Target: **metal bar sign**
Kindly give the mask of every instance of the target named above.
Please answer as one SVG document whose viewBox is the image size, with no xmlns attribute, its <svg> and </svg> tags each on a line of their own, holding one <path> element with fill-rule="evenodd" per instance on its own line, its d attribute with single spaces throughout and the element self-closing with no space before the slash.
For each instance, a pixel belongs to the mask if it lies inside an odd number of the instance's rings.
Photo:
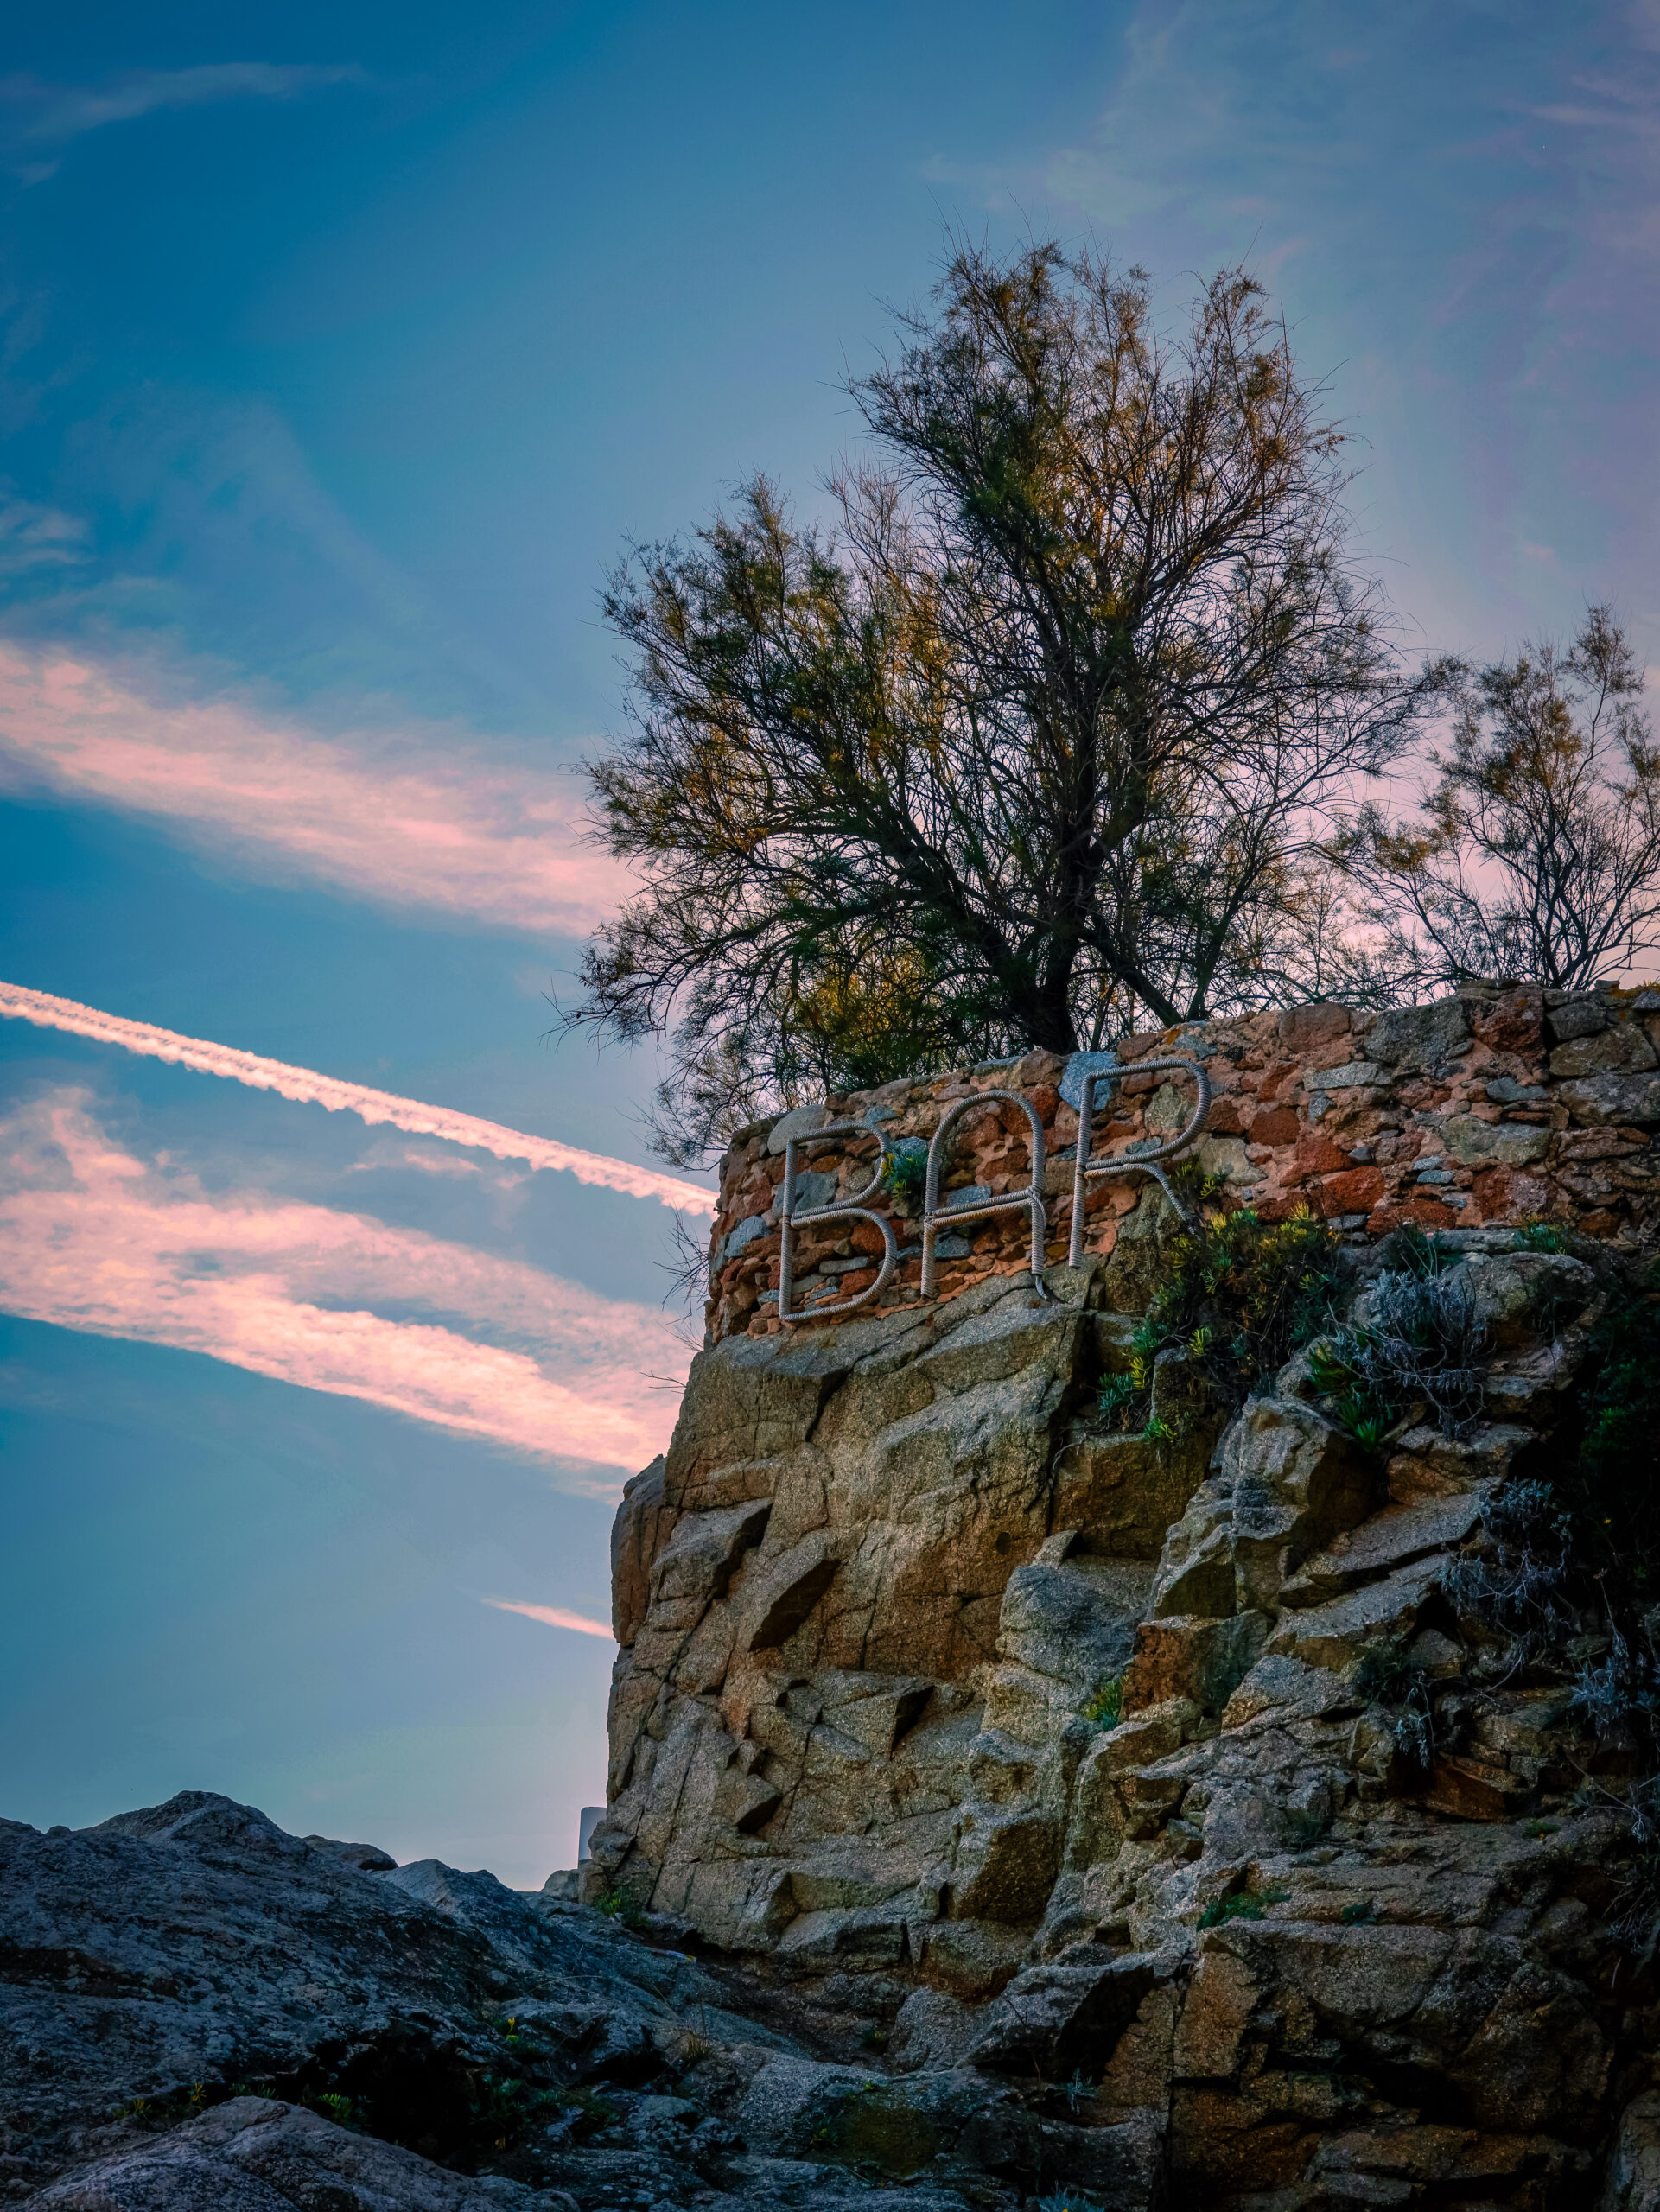
<svg viewBox="0 0 1660 2212">
<path fill-rule="evenodd" d="M 1041 1192 L 1046 1162 L 1042 1122 L 1029 1102 L 1017 1091 L 989 1089 L 957 1102 L 941 1120 L 929 1145 L 922 1239 L 921 1296 L 932 1297 L 936 1286 L 935 1243 L 941 1219 L 955 1224 L 1006 1211 L 1024 1210 L 1029 1212 L 1031 1230 L 1031 1268 L 1040 1291 L 1047 1217 Z M 1025 1113 L 1031 1125 L 1031 1173 L 1026 1191 L 968 1205 L 941 1209 L 938 1204 L 938 1185 L 947 1134 L 965 1113 L 993 1103 L 1014 1104 Z"/>
<path fill-rule="evenodd" d="M 1202 1065 L 1193 1060 L 1178 1058 L 1137 1060 L 1121 1066 L 1084 1073 L 1079 1102 L 1068 1265 L 1076 1269 L 1082 1265 L 1086 1178 L 1140 1173 L 1148 1175 L 1158 1183 L 1180 1215 L 1187 1216 L 1158 1161 L 1182 1151 L 1205 1125 L 1211 1097 L 1209 1080 Z M 1195 1111 L 1179 1135 L 1150 1151 L 1136 1155 L 1091 1160 L 1095 1086 L 1097 1082 L 1114 1083 L 1129 1077 L 1164 1070 L 1182 1070 L 1193 1077 L 1196 1092 Z"/>
<path fill-rule="evenodd" d="M 1042 1192 L 1046 1158 L 1042 1122 L 1027 1097 L 1011 1090 L 986 1090 L 956 1102 L 940 1121 L 929 1144 L 922 1229 L 921 1296 L 931 1299 L 937 1291 L 936 1244 L 942 1224 L 951 1227 L 1014 1210 L 1029 1217 L 1031 1274 L 1041 1291 L 1047 1217 Z M 893 1152 L 883 1131 L 862 1122 L 848 1122 L 811 1131 L 805 1141 L 817 1147 L 836 1136 L 874 1136 L 879 1149 L 874 1173 L 865 1188 L 830 1205 L 796 1211 L 797 1135 L 787 1139 L 780 1205 L 780 1265 L 777 1318 L 790 1325 L 855 1311 L 879 1297 L 896 1271 L 898 1249 L 890 1223 L 865 1204 L 876 1194 Z M 1186 1213 L 1159 1163 L 1186 1149 L 1206 1123 L 1211 1097 L 1208 1077 L 1199 1062 L 1176 1058 L 1142 1060 L 1084 1075 L 1079 1104 L 1068 1264 L 1077 1269 L 1083 1262 L 1085 1190 L 1088 1179 L 1139 1173 L 1156 1181 L 1179 1213 Z M 1017 1106 L 1031 1124 L 1031 1171 L 1025 1189 L 963 1205 L 940 1206 L 939 1185 L 950 1132 L 964 1115 L 986 1106 Z M 1179 1135 L 1135 1157 L 1091 1158 L 1096 1084 L 1163 1071 L 1181 1071 L 1193 1078 L 1196 1092 L 1193 1114 Z M 882 1255 L 875 1281 L 856 1294 L 792 1311 L 795 1230 L 843 1220 L 868 1222 L 883 1238 Z"/>
<path fill-rule="evenodd" d="M 862 1122 L 843 1122 L 811 1132 L 808 1141 L 816 1146 L 836 1135 L 875 1136 L 879 1147 L 875 1173 L 867 1186 L 845 1201 L 797 1213 L 794 1205 L 798 1138 L 792 1134 L 786 1141 L 781 1202 L 780 1264 L 778 1319 L 791 1325 L 817 1318 L 827 1310 L 839 1315 L 854 1310 L 877 1297 L 891 1279 L 897 1263 L 897 1246 L 889 1222 L 862 1203 L 875 1194 L 892 1153 L 883 1131 Z M 807 1313 L 792 1311 L 795 1228 L 842 1219 L 868 1221 L 883 1237 L 883 1256 L 875 1281 L 860 1293 Z"/>
</svg>

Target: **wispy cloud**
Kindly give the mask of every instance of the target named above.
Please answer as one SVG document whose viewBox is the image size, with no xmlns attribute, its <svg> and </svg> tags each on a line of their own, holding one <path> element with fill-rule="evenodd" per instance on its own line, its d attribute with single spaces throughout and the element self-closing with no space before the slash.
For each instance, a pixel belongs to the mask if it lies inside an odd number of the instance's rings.
<svg viewBox="0 0 1660 2212">
<path fill-rule="evenodd" d="M 0 578 L 13 584 L 29 575 L 75 565 L 85 558 L 90 533 L 83 520 L 25 499 L 0 481 Z"/>
<path fill-rule="evenodd" d="M 573 775 L 484 758 L 452 731 L 429 730 L 395 741 L 373 733 L 340 741 L 232 702 L 167 703 L 89 662 L 0 647 L 0 788 L 35 784 L 153 819 L 270 880 L 306 879 L 367 899 L 436 911 L 518 931 L 585 933 L 629 895 L 633 879 L 583 835 L 588 825 L 584 793 Z"/>
<path fill-rule="evenodd" d="M 296 1102 L 353 1114 L 368 1124 L 390 1124 L 404 1131 L 486 1151 L 501 1159 L 526 1161 L 533 1168 L 569 1172 L 585 1183 L 706 1215 L 715 1211 L 711 1192 L 672 1176 L 504 1127 L 475 1116 L 398 1096 L 227 1046 L 107 1014 L 47 993 L 0 982 L 0 1018 L 16 1018 L 277 1094 Z"/>
<path fill-rule="evenodd" d="M 245 98 L 284 101 L 327 87 L 367 81 L 358 65 L 283 65 L 261 62 L 221 62 L 172 70 L 128 70 L 86 86 L 55 85 L 23 73 L 0 79 L 0 142 L 27 181 L 41 182 L 56 171 L 53 151 L 88 133 L 159 111 L 188 108 Z"/>
<path fill-rule="evenodd" d="M 496 1609 L 520 1615 L 554 1627 L 598 1637 L 614 1642 L 614 1631 L 608 1624 L 592 1620 L 563 1608 L 496 1599 L 486 1599 L 482 1602 Z"/>
<path fill-rule="evenodd" d="M 672 1421 L 673 1393 L 646 1388 L 647 1376 L 680 1376 L 687 1357 L 661 1313 L 601 1297 L 540 1270 L 354 1214 L 251 1192 L 210 1195 L 176 1162 L 149 1163 L 115 1143 L 95 1118 L 86 1093 L 60 1088 L 0 1120 L 0 1308 L 56 1326 L 184 1348 L 302 1387 L 352 1397 L 544 1459 L 633 1470 L 663 1449 Z M 584 1477 L 576 1485 L 608 1493 L 614 1485 Z"/>
</svg>

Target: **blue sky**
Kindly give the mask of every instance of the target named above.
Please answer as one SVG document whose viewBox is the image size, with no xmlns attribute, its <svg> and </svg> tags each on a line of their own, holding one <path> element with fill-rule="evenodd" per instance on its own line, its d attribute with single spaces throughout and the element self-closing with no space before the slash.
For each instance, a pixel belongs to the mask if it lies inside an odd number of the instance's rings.
<svg viewBox="0 0 1660 2212">
<path fill-rule="evenodd" d="M 581 841 L 576 760 L 620 724 L 621 678 L 595 593 L 624 540 L 687 528 L 758 465 L 808 504 L 855 431 L 840 385 L 934 279 L 948 223 L 1007 245 L 1048 230 L 1148 266 L 1176 314 L 1196 273 L 1245 257 L 1283 303 L 1300 354 L 1356 432 L 1355 525 L 1418 647 L 1496 654 L 1608 594 L 1646 656 L 1657 641 L 1656 258 L 1660 238 L 1660 10 L 1652 6 L 1251 4 L 624 8 L 187 7 L 59 7 L 12 29 L 0 105 L 0 980 L 639 1164 L 651 1055 L 550 1048 L 546 1000 L 621 883 Z M 79 1823 L 187 1786 L 226 1789 L 285 1821 L 536 1881 L 572 1856 L 576 1808 L 601 1793 L 607 1641 L 488 1601 L 605 1619 L 609 1501 L 669 1420 L 688 1351 L 660 1310 L 672 1216 L 664 1205 L 11 1019 L 0 1019 L 0 1197 L 13 1246 L 0 1322 L 0 1812 Z"/>
</svg>

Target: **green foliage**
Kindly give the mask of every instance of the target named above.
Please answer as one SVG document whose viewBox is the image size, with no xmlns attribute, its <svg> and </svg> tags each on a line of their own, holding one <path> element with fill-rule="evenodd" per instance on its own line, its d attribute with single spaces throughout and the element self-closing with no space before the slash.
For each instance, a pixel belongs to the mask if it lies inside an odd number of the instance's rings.
<svg viewBox="0 0 1660 2212">
<path fill-rule="evenodd" d="M 1313 1345 L 1308 1359 L 1316 1390 L 1329 1402 L 1333 1419 L 1365 1450 L 1378 1451 L 1396 1418 L 1391 1401 L 1360 1376 L 1352 1354 L 1358 1344 L 1357 1332 L 1345 1330 Z"/>
<path fill-rule="evenodd" d="M 1398 1749 L 1416 1765 L 1427 1768 L 1434 1755 L 1434 1722 L 1428 1676 L 1412 1658 L 1406 1642 L 1378 1643 L 1366 1645 L 1354 1665 L 1355 1690 L 1364 1699 L 1390 1710 L 1391 1729 Z"/>
<path fill-rule="evenodd" d="M 1419 1224 L 1409 1221 L 1390 1234 L 1379 1248 L 1385 1270 L 1427 1281 L 1449 1272 L 1461 1262 L 1462 1253 L 1445 1242 L 1440 1230 L 1426 1234 Z"/>
<path fill-rule="evenodd" d="M 953 254 L 932 309 L 906 317 L 897 353 L 850 390 L 869 442 L 835 484 L 836 531 L 796 521 L 778 487 L 760 475 L 691 539 L 637 546 L 612 576 L 602 604 L 634 667 L 629 731 L 590 771 L 610 849 L 638 871 L 627 900 L 588 949 L 582 1001 L 562 1017 L 624 1038 L 672 1033 L 658 1141 L 684 1159 L 777 1103 L 1040 1046 L 1064 1052 L 1139 1026 L 1368 988 L 1366 957 L 1340 938 L 1312 833 L 1322 805 L 1392 757 L 1417 709 L 1370 582 L 1347 564 L 1338 436 L 1255 282 L 1238 269 L 1218 272 L 1179 329 L 1161 329 L 1151 280 L 1039 241 L 1001 261 L 967 244 Z"/>
<path fill-rule="evenodd" d="M 1120 1676 L 1102 1683 L 1090 1702 L 1084 1707 L 1083 1717 L 1099 1731 L 1107 1732 L 1117 1726 L 1123 1716 L 1123 1679 Z"/>
<path fill-rule="evenodd" d="M 1167 1448 L 1180 1440 L 1204 1411 L 1236 1408 L 1327 1324 L 1339 1278 L 1339 1247 L 1334 1234 L 1304 1209 L 1280 1224 L 1265 1224 L 1250 1210 L 1220 1211 L 1212 1203 L 1224 1187 L 1218 1179 L 1184 1166 L 1172 1178 L 1190 1217 L 1161 1244 L 1155 1288 L 1146 1314 L 1130 1339 L 1127 1369 L 1102 1379 L 1097 1409 L 1107 1427 Z M 1154 1367 L 1161 1353 L 1178 1351 L 1186 1356 L 1173 1379 L 1170 1411 L 1152 1412 L 1150 1400 Z"/>
<path fill-rule="evenodd" d="M 1334 1233 L 1304 1210 L 1281 1224 L 1266 1224 L 1252 1211 L 1205 1211 L 1167 1241 L 1161 1258 L 1161 1278 L 1135 1344 L 1142 1357 L 1165 1349 L 1186 1349 L 1221 1405 L 1236 1406 L 1329 1323 L 1332 1299 L 1339 1280 L 1338 1245 Z"/>
<path fill-rule="evenodd" d="M 1102 1381 L 1097 1408 L 1110 1430 L 1126 1431 L 1137 1425 L 1144 1417 L 1143 1402 L 1150 1377 L 1149 1364 L 1144 1357 L 1135 1357 L 1128 1372 L 1107 1375 Z"/>
<path fill-rule="evenodd" d="M 552 2108 L 573 2113 L 585 2124 L 582 2133 L 595 2133 L 616 2124 L 621 2117 L 620 2108 L 600 2094 L 587 2088 L 557 2089 L 548 2095 L 546 2102 Z"/>
<path fill-rule="evenodd" d="M 1240 1890 L 1212 1900 L 1202 1912 L 1198 1923 L 1200 1932 L 1237 1920 L 1260 1921 L 1266 1916 L 1266 1908 L 1269 1905 L 1288 1901 L 1289 1891 L 1272 1887 L 1258 1894 Z"/>
<path fill-rule="evenodd" d="M 1371 1319 L 1363 1325 L 1345 1325 L 1313 1350 L 1310 1363 L 1317 1389 L 1332 1402 L 1335 1419 L 1367 1449 L 1379 1450 L 1391 1428 L 1408 1414 L 1433 1417 L 1445 1436 L 1464 1434 L 1473 1424 L 1482 1405 L 1482 1377 L 1476 1363 L 1484 1344 L 1472 1291 L 1435 1240 L 1419 1236 L 1415 1244 L 1391 1242 L 1403 1264 L 1380 1272 L 1370 1291 Z"/>
<path fill-rule="evenodd" d="M 1097 2086 L 1087 2078 L 1080 2069 L 1075 2069 L 1072 2077 L 1059 2087 L 1059 2094 L 1070 2111 L 1074 2114 L 1094 2098 Z"/>
<path fill-rule="evenodd" d="M 1514 1249 L 1535 1253 L 1560 1254 L 1566 1249 L 1566 1236 L 1561 1229 L 1544 1220 L 1539 1219 L 1524 1224 L 1516 1233 Z"/>
<path fill-rule="evenodd" d="M 1427 754 L 1435 780 L 1420 784 L 1418 812 L 1392 820 L 1370 803 L 1339 834 L 1331 852 L 1369 905 L 1383 964 L 1419 1001 L 1476 977 L 1509 977 L 1578 990 L 1619 969 L 1647 963 L 1660 937 L 1660 761 L 1643 702 L 1644 674 L 1606 603 L 1591 607 L 1570 650 L 1544 639 L 1526 646 L 1515 660 L 1476 670 L 1453 658 L 1425 671 L 1425 692 L 1440 691 L 1451 717 L 1447 739 Z"/>
<path fill-rule="evenodd" d="M 646 1915 L 620 1889 L 614 1889 L 599 1901 L 597 1910 L 607 1918 L 617 1921 L 630 1930 L 638 1930 L 645 1925 Z"/>
<path fill-rule="evenodd" d="M 318 2094 L 308 2100 L 312 2107 L 327 2118 L 342 2126 L 348 2126 L 353 2123 L 354 2110 L 353 2100 L 347 2094 L 325 2092 Z"/>
<path fill-rule="evenodd" d="M 902 1204 L 909 1206 L 920 1201 L 925 1191 L 928 1145 L 923 1141 L 915 1137 L 900 1138 L 890 1152 L 883 1171 L 881 1187 Z"/>
</svg>

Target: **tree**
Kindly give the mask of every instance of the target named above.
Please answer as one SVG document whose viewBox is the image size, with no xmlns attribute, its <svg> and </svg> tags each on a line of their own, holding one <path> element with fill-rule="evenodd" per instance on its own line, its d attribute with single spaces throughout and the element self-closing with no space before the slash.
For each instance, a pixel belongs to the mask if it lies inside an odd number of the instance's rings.
<svg viewBox="0 0 1660 2212">
<path fill-rule="evenodd" d="M 1660 946 L 1660 763 L 1638 701 L 1644 677 L 1609 607 L 1593 605 L 1568 652 L 1544 641 L 1479 671 L 1456 659 L 1440 664 L 1427 682 L 1453 711 L 1450 745 L 1428 757 L 1434 777 L 1415 817 L 1393 822 L 1377 805 L 1363 808 L 1332 848 L 1363 897 L 1383 940 L 1382 959 L 1404 988 L 1421 993 L 1475 979 L 1525 981 L 1576 989 L 1628 967 Z"/>
<path fill-rule="evenodd" d="M 1294 994 L 1309 976 L 1309 918 L 1325 897 L 1307 871 L 1329 803 L 1390 757 L 1415 703 L 1382 626 L 1377 590 L 1345 564 L 1339 439 L 1251 279 L 1227 270 L 1205 287 L 1178 337 L 1154 328 L 1148 279 L 1044 244 L 1005 264 L 964 247 L 951 262 L 931 314 L 906 317 L 899 355 L 849 388 L 882 458 L 834 479 L 839 530 L 798 524 L 763 476 L 690 543 L 637 547 L 610 578 L 604 610 L 634 657 L 629 735 L 591 771 L 611 850 L 640 868 L 642 893 L 588 949 L 584 1000 L 563 1018 L 623 1036 L 673 1032 L 673 1070 L 660 1096 L 659 1141 L 683 1157 L 808 1084 L 858 1084 L 1038 1046 L 1069 1052 L 1154 1017 L 1166 1023 Z"/>
</svg>

